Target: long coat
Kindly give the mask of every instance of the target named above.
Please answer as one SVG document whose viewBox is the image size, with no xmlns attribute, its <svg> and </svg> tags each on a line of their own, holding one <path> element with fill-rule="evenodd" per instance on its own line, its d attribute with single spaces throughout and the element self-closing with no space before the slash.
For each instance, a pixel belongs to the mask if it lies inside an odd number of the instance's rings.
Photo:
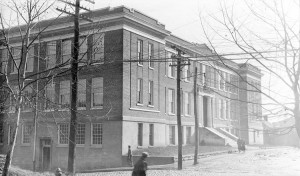
<svg viewBox="0 0 300 176">
<path fill-rule="evenodd" d="M 134 168 L 132 174 L 132 176 L 146 176 L 147 164 L 147 162 L 146 162 L 144 157 L 142 157 L 135 163 Z"/>
</svg>

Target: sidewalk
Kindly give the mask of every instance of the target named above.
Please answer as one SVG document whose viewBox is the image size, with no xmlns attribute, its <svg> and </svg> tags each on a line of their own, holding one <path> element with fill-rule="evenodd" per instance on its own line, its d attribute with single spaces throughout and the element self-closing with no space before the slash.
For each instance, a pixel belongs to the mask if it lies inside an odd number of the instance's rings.
<svg viewBox="0 0 300 176">
<path fill-rule="evenodd" d="M 133 167 L 121 167 L 117 168 L 109 168 L 92 170 L 82 171 L 78 173 L 87 173 L 102 172 L 106 172 L 125 171 L 132 171 Z M 177 157 L 173 157 L 176 159 L 174 163 L 170 164 L 162 165 L 154 165 L 148 166 L 148 170 L 177 170 Z M 198 154 L 198 159 L 214 156 L 218 155 L 227 154 L 231 152 L 237 152 L 237 151 L 234 147 L 231 151 L 227 150 L 221 151 L 212 152 L 202 153 Z M 194 155 L 183 155 L 183 164 L 186 165 L 186 164 L 190 165 L 191 161 L 194 159 Z"/>
</svg>

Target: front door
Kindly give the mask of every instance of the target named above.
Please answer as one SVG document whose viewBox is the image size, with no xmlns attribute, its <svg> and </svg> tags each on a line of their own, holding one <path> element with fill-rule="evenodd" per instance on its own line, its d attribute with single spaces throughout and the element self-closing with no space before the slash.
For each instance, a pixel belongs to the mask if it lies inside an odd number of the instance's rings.
<svg viewBox="0 0 300 176">
<path fill-rule="evenodd" d="M 51 165 L 51 140 L 50 138 L 40 139 L 41 144 L 40 148 L 41 154 L 42 158 L 41 156 L 42 162 L 41 161 L 42 170 L 44 171 L 48 171 L 52 168 L 50 167 Z"/>
</svg>

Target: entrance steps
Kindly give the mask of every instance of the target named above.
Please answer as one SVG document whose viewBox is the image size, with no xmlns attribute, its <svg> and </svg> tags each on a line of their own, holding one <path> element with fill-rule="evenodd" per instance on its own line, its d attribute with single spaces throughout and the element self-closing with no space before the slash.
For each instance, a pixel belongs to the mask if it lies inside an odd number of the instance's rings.
<svg viewBox="0 0 300 176">
<path fill-rule="evenodd" d="M 234 141 L 234 137 L 233 135 L 231 136 L 229 138 L 229 134 L 232 135 L 230 134 L 231 133 L 227 134 L 224 132 L 225 133 L 224 135 L 222 131 L 221 133 L 218 129 L 209 127 L 204 127 L 205 129 L 219 137 L 223 139 L 224 141 L 224 145 L 228 145 L 227 144 L 233 147 L 237 146 L 236 141 L 235 139 Z"/>
</svg>

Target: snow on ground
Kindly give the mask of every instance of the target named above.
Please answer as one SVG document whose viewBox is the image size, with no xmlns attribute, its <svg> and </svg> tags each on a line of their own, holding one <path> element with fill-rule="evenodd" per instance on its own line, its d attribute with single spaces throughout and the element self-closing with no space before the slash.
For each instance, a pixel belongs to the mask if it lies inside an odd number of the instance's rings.
<svg viewBox="0 0 300 176">
<path fill-rule="evenodd" d="M 300 149 L 296 148 L 288 147 L 276 147 L 278 148 L 248 150 L 244 153 L 236 153 L 220 155 L 201 159 L 199 160 L 199 164 L 193 167 L 193 161 L 184 162 L 184 169 L 180 171 L 176 170 L 151 170 L 147 171 L 147 176 L 156 176 L 160 175 L 165 176 L 192 176 L 196 175 L 207 176 L 272 176 L 300 176 Z M 126 171 L 122 172 L 106 172 L 98 173 L 80 174 L 80 176 L 86 175 L 89 176 L 93 175 L 106 176 L 130 176 L 132 172 Z"/>
</svg>

